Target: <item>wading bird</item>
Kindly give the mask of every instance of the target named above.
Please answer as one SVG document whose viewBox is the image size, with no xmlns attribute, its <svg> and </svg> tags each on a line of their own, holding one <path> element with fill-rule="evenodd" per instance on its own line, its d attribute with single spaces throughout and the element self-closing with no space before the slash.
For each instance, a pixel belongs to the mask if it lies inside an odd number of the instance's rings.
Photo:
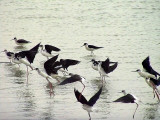
<svg viewBox="0 0 160 120">
<path fill-rule="evenodd" d="M 45 77 L 47 81 L 50 89 L 50 97 L 52 93 L 54 94 L 53 90 L 53 86 L 51 82 L 50 83 L 49 79 L 54 79 L 52 77 L 39 70 L 39 68 L 36 68 L 32 70 L 36 70 L 40 76 L 44 77 L 44 79 Z"/>
<path fill-rule="evenodd" d="M 91 51 L 91 55 L 95 54 L 92 52 L 95 50 L 97 50 L 104 47 L 99 47 L 92 45 L 88 45 L 88 43 L 84 43 L 83 46 L 85 46 L 86 50 Z"/>
<path fill-rule="evenodd" d="M 11 40 L 14 40 L 16 44 L 22 46 L 26 44 L 30 43 L 32 42 L 22 39 L 17 39 L 15 36 L 14 39 Z"/>
<path fill-rule="evenodd" d="M 111 72 L 112 72 L 117 68 L 118 64 L 118 62 L 110 62 L 109 58 L 108 57 L 105 61 L 101 61 L 98 65 L 98 71 L 99 71 L 102 82 L 103 84 L 103 79 L 105 82 L 105 76 L 109 75 L 107 74 Z M 112 63 L 114 65 L 109 65 Z"/>
<path fill-rule="evenodd" d="M 60 61 L 59 61 L 62 66 L 63 69 L 59 70 L 62 71 L 62 72 L 65 76 L 67 72 L 68 75 L 68 67 L 74 65 L 81 63 L 79 62 L 81 61 L 70 59 L 60 59 Z"/>
<path fill-rule="evenodd" d="M 54 51 L 55 52 L 59 52 L 60 50 L 60 49 L 54 46 L 50 45 L 40 45 L 41 49 L 41 54 L 46 57 L 47 57 L 48 60 L 50 58 L 48 57 L 52 57 L 55 56 L 51 53 Z"/>
<path fill-rule="evenodd" d="M 12 60 L 12 56 L 15 54 L 12 52 L 10 52 L 5 49 L 5 50 L 1 52 L 5 52 L 5 53 L 7 57 L 10 61 L 11 64 Z"/>
<path fill-rule="evenodd" d="M 149 57 L 147 57 L 147 58 L 143 60 L 142 64 L 144 71 L 142 71 L 139 69 L 135 71 L 132 72 L 137 72 L 140 76 L 144 78 L 146 82 L 153 90 L 154 97 L 155 99 L 155 94 L 160 102 L 160 94 L 157 88 L 158 85 L 159 87 L 160 83 L 160 76 L 157 80 L 157 76 L 159 76 L 159 73 L 154 70 L 153 69 L 150 64 Z"/>
<path fill-rule="evenodd" d="M 28 82 L 28 76 L 29 74 L 28 69 L 28 65 L 33 71 L 33 66 L 30 64 L 33 63 L 36 53 L 37 54 L 40 43 L 38 44 L 31 49 L 27 51 L 22 51 L 18 53 L 15 54 L 15 58 L 16 56 L 17 60 L 20 60 L 18 61 L 26 65 L 27 69 L 27 84 Z"/>
<path fill-rule="evenodd" d="M 129 103 L 135 103 L 137 106 L 133 115 L 133 119 L 134 118 L 136 111 L 139 105 L 138 106 L 138 102 L 140 102 L 140 100 L 138 98 L 131 94 L 126 94 L 125 90 L 122 90 L 122 93 L 125 95 L 121 97 L 114 101 L 112 102 L 116 102 Z"/>
</svg>

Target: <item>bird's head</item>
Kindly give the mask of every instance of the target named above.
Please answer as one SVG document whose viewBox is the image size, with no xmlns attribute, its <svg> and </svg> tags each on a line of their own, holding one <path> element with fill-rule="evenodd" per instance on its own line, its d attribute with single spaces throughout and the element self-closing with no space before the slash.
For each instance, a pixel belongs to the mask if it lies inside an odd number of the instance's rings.
<svg viewBox="0 0 160 120">
<path fill-rule="evenodd" d="M 5 50 L 1 51 L 2 52 L 7 52 L 6 48 Z"/>
<path fill-rule="evenodd" d="M 43 45 L 39 45 L 39 47 L 43 47 Z"/>
<path fill-rule="evenodd" d="M 88 45 L 87 43 L 84 43 L 81 47 Z"/>
<path fill-rule="evenodd" d="M 71 76 L 75 75 L 72 73 L 67 74 L 70 76 Z"/>
<path fill-rule="evenodd" d="M 15 37 L 11 40 L 17 40 L 17 38 Z"/>
<path fill-rule="evenodd" d="M 19 55 L 16 56 L 17 59 L 21 59 L 22 57 Z"/>
<path fill-rule="evenodd" d="M 142 70 L 138 69 L 135 71 L 131 71 L 134 72 L 142 72 L 140 71 Z"/>
<path fill-rule="evenodd" d="M 33 70 L 39 71 L 39 68 L 34 68 Z"/>
<path fill-rule="evenodd" d="M 124 93 L 122 94 L 126 95 L 126 91 L 124 90 L 122 90 L 121 93 Z"/>
</svg>

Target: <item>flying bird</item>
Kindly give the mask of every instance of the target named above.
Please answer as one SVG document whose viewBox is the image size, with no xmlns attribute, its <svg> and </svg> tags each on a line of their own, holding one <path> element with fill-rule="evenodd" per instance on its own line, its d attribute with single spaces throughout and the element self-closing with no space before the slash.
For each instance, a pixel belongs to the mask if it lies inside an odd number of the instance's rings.
<svg viewBox="0 0 160 120">
<path fill-rule="evenodd" d="M 121 97 L 114 101 L 112 102 L 116 102 L 129 103 L 135 103 L 137 106 L 133 115 L 133 120 L 137 109 L 139 105 L 138 106 L 138 102 L 140 102 L 140 100 L 135 96 L 131 94 L 126 94 L 125 90 L 122 90 L 122 93 L 125 95 Z"/>
<path fill-rule="evenodd" d="M 142 71 L 139 69 L 135 70 L 137 71 L 131 71 L 133 72 L 137 72 L 140 76 L 144 78 L 146 82 L 153 90 L 154 97 L 155 99 L 155 94 L 160 102 L 160 94 L 157 88 L 158 85 L 159 87 L 160 83 L 160 76 L 158 79 L 157 76 L 159 76 L 159 73 L 154 70 L 153 69 L 150 64 L 149 57 L 149 55 L 147 58 L 142 61 L 142 64 L 144 71 Z"/>
<path fill-rule="evenodd" d="M 91 117 L 90 112 L 92 112 L 92 108 L 93 106 L 99 98 L 102 91 L 102 86 L 97 93 L 93 96 L 91 97 L 89 101 L 87 101 L 85 97 L 82 95 L 81 94 L 78 90 L 74 89 L 74 92 L 76 97 L 78 101 L 79 102 L 83 105 L 82 108 L 87 111 L 89 116 L 89 120 L 91 120 Z M 79 100 L 79 96 L 81 95 L 81 97 Z"/>
<path fill-rule="evenodd" d="M 150 64 L 150 61 L 149 56 L 144 60 L 143 60 L 142 64 L 144 71 L 148 72 L 149 73 L 155 75 L 156 78 L 158 74 L 159 77 L 160 75 L 157 71 L 154 70 Z"/>
</svg>

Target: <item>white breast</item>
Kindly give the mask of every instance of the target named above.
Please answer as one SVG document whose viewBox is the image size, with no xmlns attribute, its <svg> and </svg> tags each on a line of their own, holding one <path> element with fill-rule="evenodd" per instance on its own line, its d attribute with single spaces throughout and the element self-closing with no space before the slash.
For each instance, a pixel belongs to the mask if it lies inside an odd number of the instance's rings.
<svg viewBox="0 0 160 120">
<path fill-rule="evenodd" d="M 12 62 L 17 64 L 21 64 L 21 62 L 15 58 L 12 58 Z"/>
<path fill-rule="evenodd" d="M 92 68 L 97 71 L 98 71 L 98 65 L 96 65 L 92 64 Z"/>
<path fill-rule="evenodd" d="M 53 57 L 55 55 L 50 54 L 44 50 L 41 50 L 41 54 L 44 56 L 49 57 Z"/>
<path fill-rule="evenodd" d="M 101 66 L 101 63 L 98 64 L 98 69 L 99 73 L 103 76 L 107 76 L 107 75 Z"/>
<path fill-rule="evenodd" d="M 83 104 L 82 108 L 87 111 L 89 112 L 93 112 L 92 107 L 93 106 L 89 106 L 85 104 Z"/>
<path fill-rule="evenodd" d="M 85 45 L 86 50 L 91 51 L 95 50 L 93 48 L 89 48 L 88 45 Z"/>
<path fill-rule="evenodd" d="M 140 76 L 146 79 L 151 78 L 155 79 L 157 78 L 153 75 L 147 72 L 138 72 Z"/>
</svg>

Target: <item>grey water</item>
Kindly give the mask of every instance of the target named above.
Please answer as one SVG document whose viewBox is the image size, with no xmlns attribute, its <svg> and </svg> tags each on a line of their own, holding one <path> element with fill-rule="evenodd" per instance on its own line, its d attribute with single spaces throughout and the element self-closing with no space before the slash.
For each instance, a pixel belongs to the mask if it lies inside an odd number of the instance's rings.
<svg viewBox="0 0 160 120">
<path fill-rule="evenodd" d="M 66 58 L 79 60 L 82 62 L 75 66 L 69 67 L 69 72 L 78 74 L 86 78 L 85 84 L 86 88 L 83 93 L 88 100 L 92 95 L 96 93 L 102 84 L 99 78 L 99 73 L 91 68 L 91 63 L 88 62 L 93 58 L 99 60 L 105 60 L 108 56 L 111 61 L 116 61 L 119 63 L 117 69 L 106 78 L 106 83 L 100 98 L 95 105 L 91 116 L 93 120 L 133 120 L 132 115 L 137 105 L 133 104 L 113 103 L 113 101 L 123 95 L 118 92 L 124 89 L 128 92 L 132 93 L 144 102 L 140 104 L 135 116 L 135 120 L 159 120 L 160 116 L 160 105 L 158 102 L 157 98 L 153 99 L 152 89 L 148 86 L 143 78 L 140 78 L 138 74 L 130 71 L 142 68 L 141 62 L 148 56 L 154 69 L 160 72 L 160 43 L 160 15 L 160 0 L 29 0 L 0 0 L 0 51 L 6 49 L 10 51 L 17 52 L 24 50 L 28 50 L 40 42 L 43 44 L 50 44 L 61 48 L 61 52 L 59 54 L 59 58 Z M 25 65 L 20 65 L 20 69 L 18 66 L 7 63 L 0 63 L 0 120 L 33 120 L 37 119 L 56 120 L 88 120 L 88 114 L 77 101 L 74 94 L 74 87 L 81 91 L 83 86 L 79 82 L 62 86 L 57 86 L 54 88 L 55 96 L 50 97 L 48 88 L 46 88 L 47 83 L 45 79 L 38 75 L 36 71 L 32 71 L 29 76 L 29 84 L 26 84 L 26 69 Z M 80 47 L 85 43 L 105 47 L 94 52 L 95 56 L 91 56 L 89 51 L 86 51 L 84 47 Z M 38 52 L 33 65 L 43 70 L 43 64 L 47 59 Z M 24 47 L 17 46 L 14 41 L 11 41 L 14 37 L 26 39 L 32 42 Z M 0 52 L 0 62 L 7 62 L 9 61 L 4 53 Z"/>
</svg>

